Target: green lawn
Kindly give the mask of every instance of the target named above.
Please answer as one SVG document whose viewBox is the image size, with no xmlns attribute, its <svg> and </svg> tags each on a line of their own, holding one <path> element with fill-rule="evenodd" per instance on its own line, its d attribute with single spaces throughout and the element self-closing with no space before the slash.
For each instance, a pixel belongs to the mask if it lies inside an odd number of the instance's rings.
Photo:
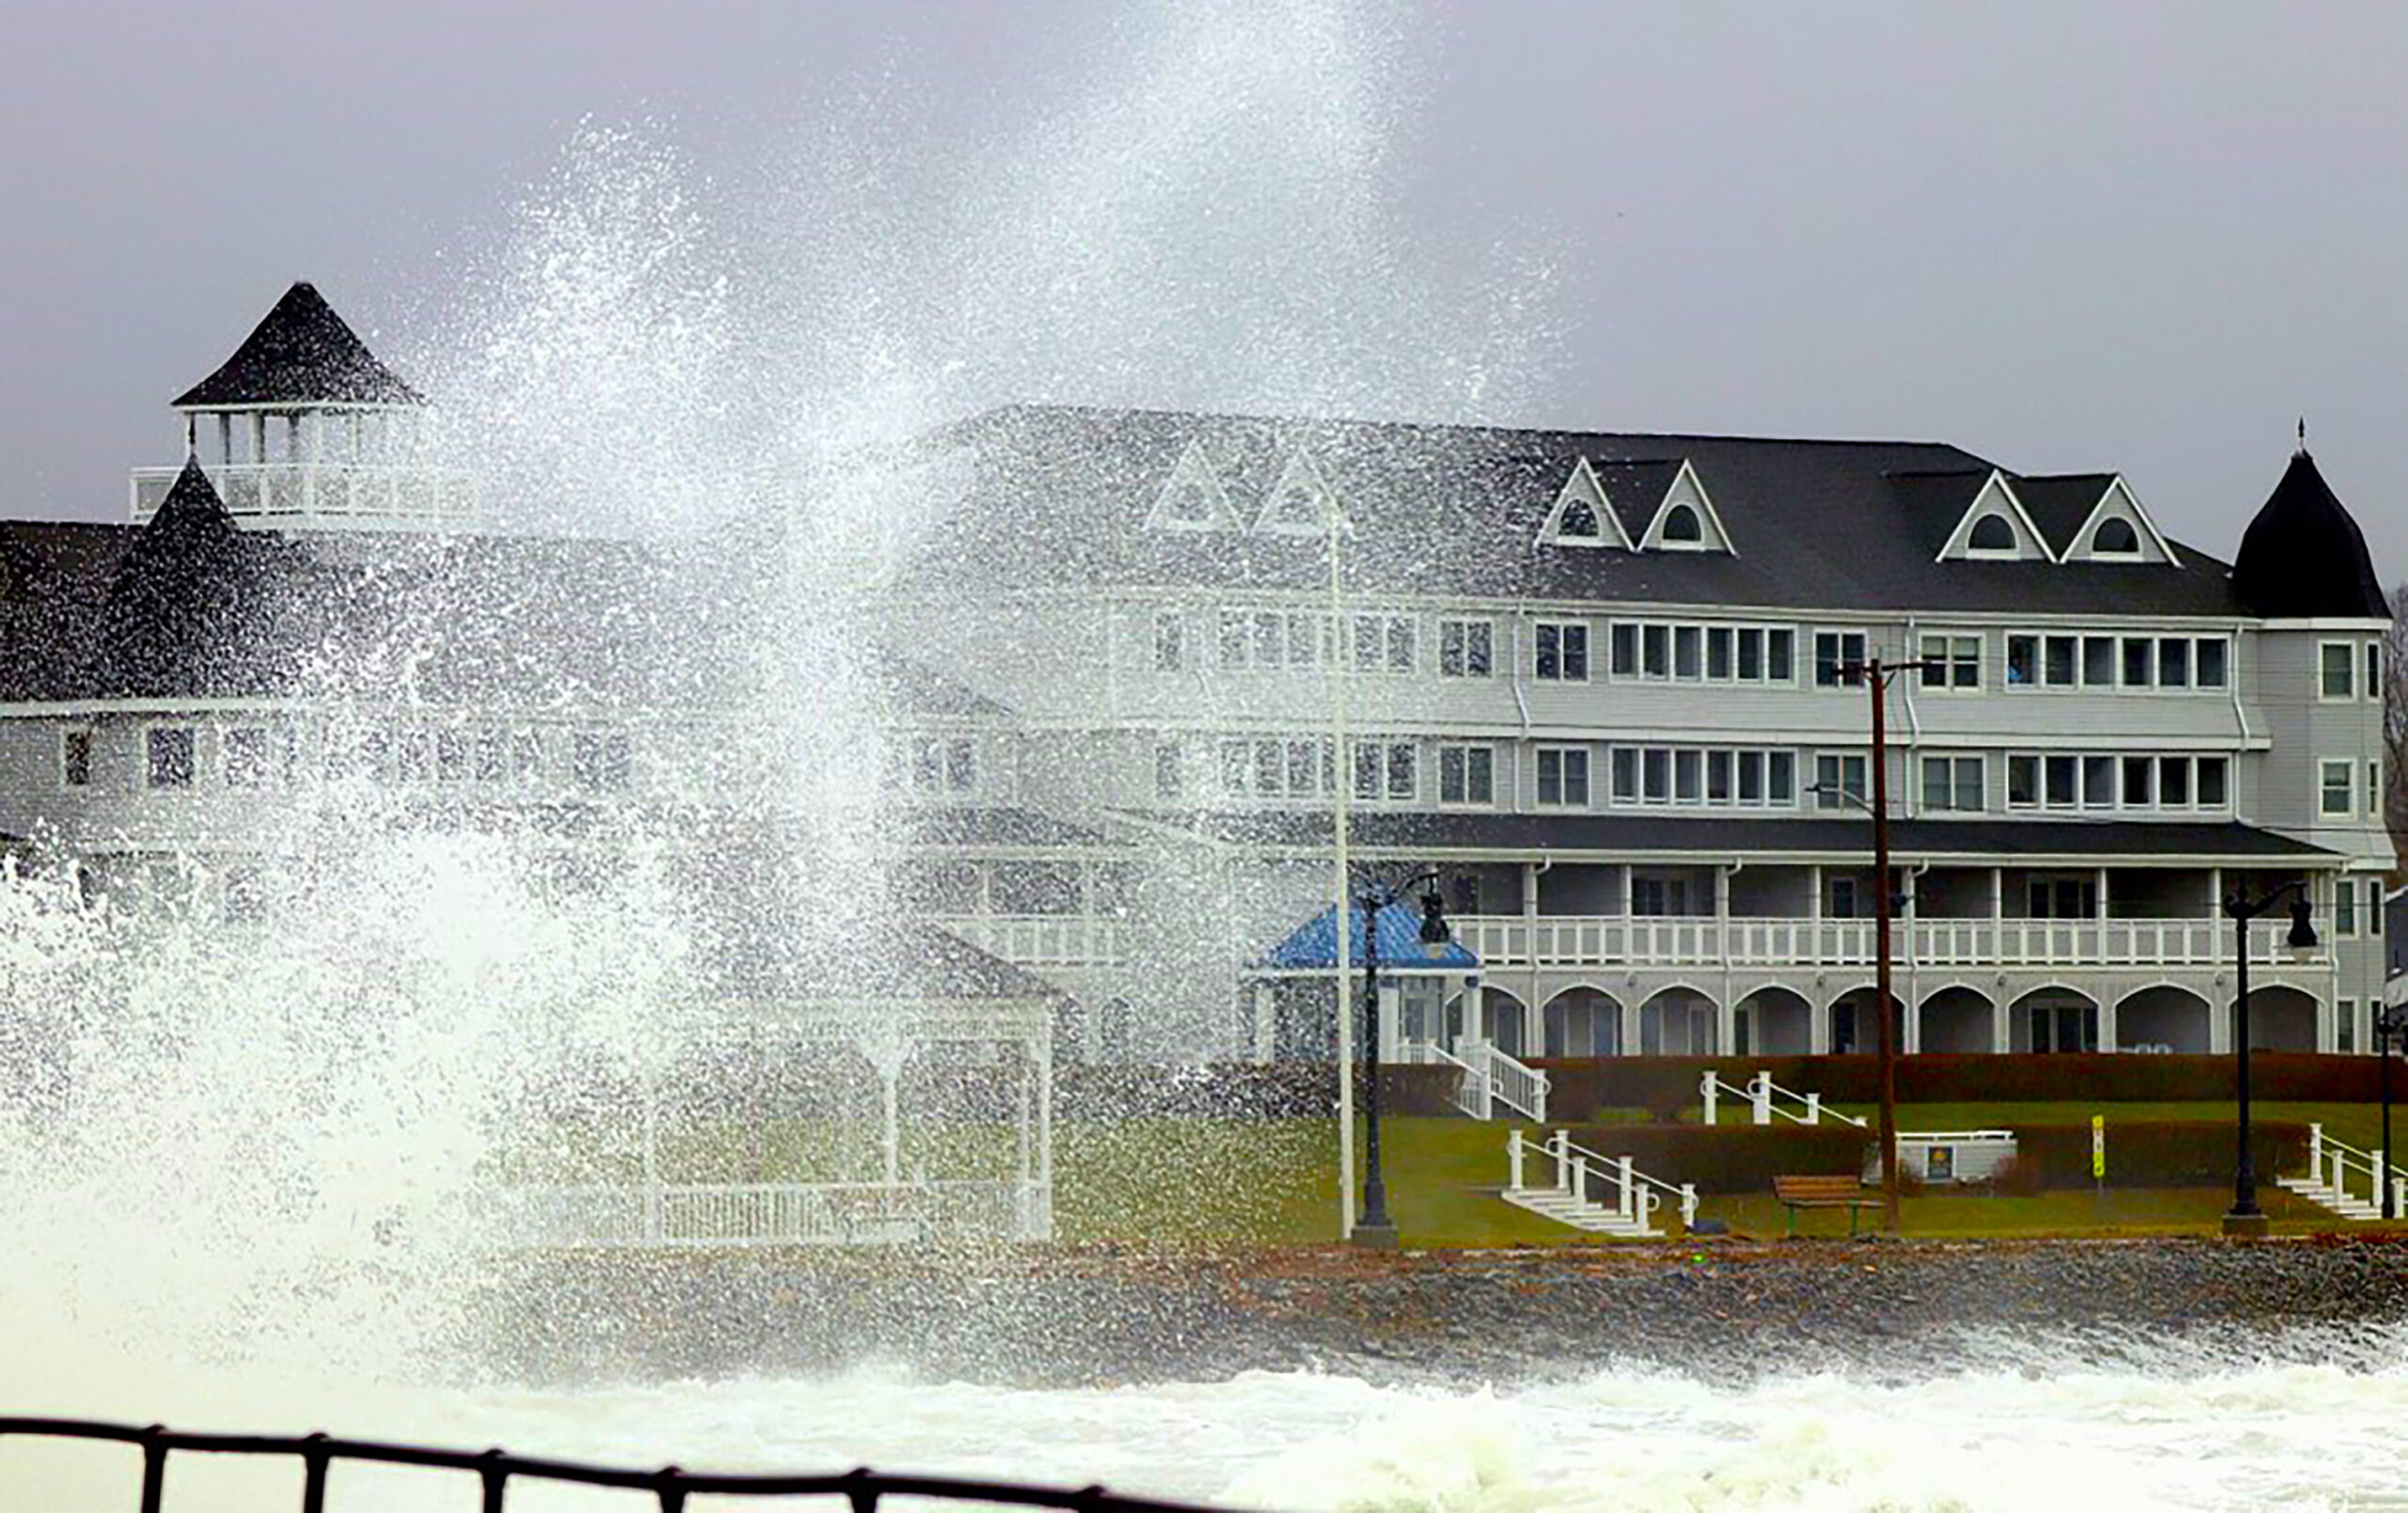
<svg viewBox="0 0 2408 1513">
<path fill-rule="evenodd" d="M 1320 1243 L 1336 1235 L 1336 1131 L 1329 1121 L 1161 1119 L 1065 1122 L 1055 1127 L 1056 1215 L 1059 1237 L 1071 1242 Z M 1383 1123 L 1391 1211 L 1407 1244 L 1434 1248 L 1600 1242 L 1501 1202 L 1509 1126 L 1452 1118 L 1394 1117 Z M 1905 1200 L 1901 1229 L 1911 1237 L 2213 1232 L 2230 1196 L 2228 1188 L 2048 1192 L 2027 1197 L 1946 1192 Z M 881 1160 L 875 1124 L 720 1120 L 663 1127 L 659 1170 L 671 1182 L 830 1181 L 875 1177 Z M 2106 1114 L 2111 1143 L 2118 1119 L 2230 1121 L 2231 1105 L 2178 1103 L 1901 1105 L 1900 1126 L 1907 1130 L 2086 1123 L 2094 1111 Z M 906 1175 L 1006 1176 L 1018 1170 L 1018 1139 L 1009 1126 L 906 1126 L 899 1160 Z M 631 1131 L 573 1127 L 503 1163 L 513 1180 L 633 1181 L 639 1169 Z M 2368 1146 L 2376 1139 L 2377 1109 L 2358 1104 L 2258 1104 L 2260 1118 L 2321 1122 L 2339 1137 Z M 1700 1213 L 1744 1234 L 1780 1236 L 1785 1216 L 1768 1193 L 1705 1196 Z M 2266 1172 L 2260 1199 L 2279 1229 L 2301 1232 L 2337 1227 L 2334 1217 L 2276 1189 Z M 1819 1209 L 1800 1215 L 1800 1235 L 1846 1235 L 1846 1212 Z"/>
</svg>

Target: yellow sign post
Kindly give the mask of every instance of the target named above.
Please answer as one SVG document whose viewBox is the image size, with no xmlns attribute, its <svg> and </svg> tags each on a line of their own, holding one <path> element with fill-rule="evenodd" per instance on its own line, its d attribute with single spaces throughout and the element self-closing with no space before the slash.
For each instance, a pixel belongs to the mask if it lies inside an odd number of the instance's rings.
<svg viewBox="0 0 2408 1513">
<path fill-rule="evenodd" d="M 2105 1122 L 2103 1114 L 2094 1114 L 2092 1121 L 2092 1166 L 2095 1187 L 2095 1201 L 2103 1205 L 2103 1180 L 2106 1165 Z"/>
</svg>

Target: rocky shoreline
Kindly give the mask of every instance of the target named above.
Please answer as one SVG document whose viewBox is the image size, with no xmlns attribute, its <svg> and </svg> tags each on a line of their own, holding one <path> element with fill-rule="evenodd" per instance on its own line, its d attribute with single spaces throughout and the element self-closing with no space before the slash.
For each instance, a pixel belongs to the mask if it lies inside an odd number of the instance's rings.
<svg viewBox="0 0 2408 1513">
<path fill-rule="evenodd" d="M 1375 1254 L 1333 1248 L 1180 1251 L 1076 1249 L 940 1257 L 789 1253 L 663 1258 L 589 1256 L 524 1263 L 493 1283 L 474 1312 L 483 1357 L 531 1379 L 578 1380 L 801 1374 L 887 1364 L 926 1377 L 1029 1386 L 1216 1379 L 1251 1370 L 1327 1370 L 1387 1379 L 1505 1382 L 1648 1364 L 1750 1380 L 1764 1374 L 1831 1369 L 1904 1379 L 1980 1361 L 2013 1369 L 2020 1340 L 2107 1356 L 2182 1341 L 2226 1358 L 2318 1360 L 2396 1342 L 2408 1322 L 2408 1246 L 2372 1237 L 2243 1242 L 2194 1238 L 1936 1241 L 1743 1241 Z"/>
</svg>

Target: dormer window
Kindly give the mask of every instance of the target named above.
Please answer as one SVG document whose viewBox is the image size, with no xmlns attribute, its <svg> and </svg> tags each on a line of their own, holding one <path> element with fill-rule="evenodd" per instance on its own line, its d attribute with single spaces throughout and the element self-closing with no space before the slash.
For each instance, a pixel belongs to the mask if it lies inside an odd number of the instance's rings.
<svg viewBox="0 0 2408 1513">
<path fill-rule="evenodd" d="M 1164 519 L 1169 523 L 1205 528 L 1213 525 L 1215 512 L 1212 495 L 1201 483 L 1186 482 L 1174 486 L 1164 499 Z"/>
<path fill-rule="evenodd" d="M 1669 544 L 1701 544 L 1703 537 L 1703 527 L 1697 511 L 1689 505 L 1682 504 L 1673 507 L 1666 515 L 1661 533 L 1662 542 Z"/>
<path fill-rule="evenodd" d="M 2096 555 L 2136 556 L 2141 551 L 2138 533 L 2130 520 L 2110 517 L 2099 526 L 2092 537 L 2091 551 Z"/>
<path fill-rule="evenodd" d="M 1595 542 L 1601 535 L 1599 521 L 1593 506 L 1587 500 L 1576 496 L 1566 501 L 1558 522 L 1557 534 L 1559 538 Z"/>
<path fill-rule="evenodd" d="M 1967 540 L 1969 551 L 2010 555 L 2017 553 L 2018 544 L 2015 530 L 2004 514 L 1990 512 L 1976 521 Z"/>
</svg>

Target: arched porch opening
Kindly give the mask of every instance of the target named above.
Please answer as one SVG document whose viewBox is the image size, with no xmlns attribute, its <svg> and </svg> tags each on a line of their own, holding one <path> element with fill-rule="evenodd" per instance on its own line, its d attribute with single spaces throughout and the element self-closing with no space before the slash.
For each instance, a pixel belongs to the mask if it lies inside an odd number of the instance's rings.
<svg viewBox="0 0 2408 1513">
<path fill-rule="evenodd" d="M 2099 1048 L 2099 1013 L 2097 1002 L 2086 995 L 2063 985 L 2050 985 L 2029 991 L 2014 1001 L 2009 1016 L 2010 1047 L 2017 1052 L 2067 1053 L 2096 1051 Z"/>
<path fill-rule="evenodd" d="M 1878 1050 L 1878 1027 L 1874 1016 L 1877 989 L 1869 985 L 1851 989 L 1833 1000 L 1829 1009 L 1830 1031 L 1829 1048 L 1832 1054 L 1872 1054 Z M 1904 1006 L 1893 989 L 1890 1001 L 1894 1048 L 1903 1055 L 1906 1044 Z"/>
<path fill-rule="evenodd" d="M 2189 990 L 2162 983 L 2136 990 L 2118 1001 L 2116 1012 L 2117 1049 L 2162 1050 L 2181 1054 L 2207 1054 L 2210 1050 L 2213 1009 L 2207 1000 Z"/>
<path fill-rule="evenodd" d="M 2270 986 L 2252 989 L 2249 1007 L 2251 1048 L 2282 1051 L 2313 1051 L 2317 1048 L 2318 1000 L 2303 990 L 2288 986 Z"/>
<path fill-rule="evenodd" d="M 1532 1038 L 1529 1030 L 1529 1006 L 1514 994 L 1491 985 L 1484 990 L 1483 1008 L 1487 1028 L 1486 1036 L 1499 1050 L 1518 1058 L 1533 1053 L 1529 1048 Z"/>
<path fill-rule="evenodd" d="M 1735 1008 L 1734 1055 L 1802 1055 L 1810 1052 L 1812 1008 L 1805 996 L 1783 986 L 1769 985 L 1755 989 L 1742 998 Z"/>
<path fill-rule="evenodd" d="M 1710 1055 L 1719 1053 L 1716 1030 L 1716 1005 L 1710 998 L 1692 988 L 1684 985 L 1663 988 L 1645 1001 L 1640 1008 L 1640 1053 L 1649 1055 Z"/>
<path fill-rule="evenodd" d="M 1566 988 L 1548 1001 L 1544 1009 L 1544 1054 L 1550 1057 L 1608 1056 L 1622 1054 L 1621 1004 L 1611 996 L 1592 987 L 1582 985 Z"/>
<path fill-rule="evenodd" d="M 1920 1008 L 1920 1032 L 1917 1043 L 1920 1052 L 1938 1054 L 1990 1053 L 1998 1048 L 1994 1037 L 1994 1005 L 1991 1000 L 1972 988 L 1958 985 L 1942 988 L 1926 997 Z"/>
</svg>

